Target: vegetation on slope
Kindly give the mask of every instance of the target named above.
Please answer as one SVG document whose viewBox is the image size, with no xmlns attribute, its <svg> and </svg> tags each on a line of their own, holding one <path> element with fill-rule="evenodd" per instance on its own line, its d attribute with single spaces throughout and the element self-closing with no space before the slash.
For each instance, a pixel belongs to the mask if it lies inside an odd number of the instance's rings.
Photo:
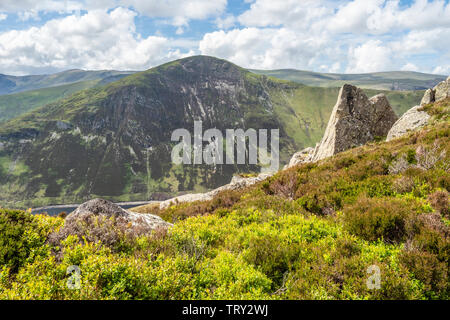
<svg viewBox="0 0 450 320">
<path fill-rule="evenodd" d="M 126 76 L 135 72 L 107 70 L 93 71 L 88 71 L 76 69 L 73 69 L 53 74 L 41 75 L 15 76 L 0 74 L 0 95 L 6 94 L 10 94 L 27 91 L 33 91 L 38 89 L 62 86 L 79 82 L 91 81 L 95 80 L 108 83 Z"/>
<path fill-rule="evenodd" d="M 98 84 L 99 80 L 93 80 L 89 81 L 85 81 L 61 86 L 52 87 L 30 91 L 6 95 L 0 95 L 0 123 L 14 118 L 31 111 L 39 107 L 50 103 L 62 98 L 69 96 L 75 92 L 89 88 Z"/>
<path fill-rule="evenodd" d="M 283 69 L 279 70 L 250 70 L 257 74 L 262 74 L 282 79 L 296 82 L 311 86 L 326 87 L 339 87 L 347 83 L 363 88 L 367 88 L 381 90 L 398 90 L 402 91 L 421 90 L 425 90 L 436 85 L 440 82 L 445 80 L 447 76 L 441 75 L 427 74 L 416 72 L 403 71 L 383 72 L 360 74 L 343 74 L 321 73 L 291 69 Z"/>
<path fill-rule="evenodd" d="M 313 164 L 304 164 L 281 172 L 259 184 L 243 190 L 222 192 L 211 201 L 176 205 L 162 211 L 152 207 L 140 208 L 145 212 L 157 213 L 176 225 L 167 232 L 157 231 L 150 237 L 127 237 L 123 229 L 97 233 L 109 225 L 97 226 L 93 229 L 82 225 L 62 241 L 58 231 L 63 223 L 62 217 L 30 216 L 27 212 L 18 214 L 10 211 L 0 211 L 0 227 L 3 235 L 0 244 L 0 297 L 16 299 L 341 299 L 448 299 L 450 295 L 448 276 L 450 252 L 449 168 L 450 164 L 450 99 L 424 108 L 433 116 L 433 123 L 421 130 L 387 143 L 379 142 L 353 149 Z M 77 265 L 81 272 L 81 287 L 73 291 L 67 287 L 67 267 Z M 367 272 L 378 268 L 380 272 L 380 289 L 367 286 L 373 274 Z"/>
</svg>

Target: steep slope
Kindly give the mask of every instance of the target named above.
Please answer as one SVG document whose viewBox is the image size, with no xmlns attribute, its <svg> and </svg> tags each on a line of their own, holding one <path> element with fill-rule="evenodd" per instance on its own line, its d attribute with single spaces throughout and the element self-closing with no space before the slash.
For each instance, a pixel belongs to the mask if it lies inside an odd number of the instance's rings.
<svg viewBox="0 0 450 320">
<path fill-rule="evenodd" d="M 361 74 L 343 74 L 321 73 L 306 71 L 291 69 L 283 69 L 281 70 L 251 70 L 252 72 L 282 79 L 301 83 L 306 85 L 324 87 L 340 87 L 345 84 L 351 84 L 363 88 L 368 88 L 380 90 L 396 90 L 401 91 L 424 90 L 434 86 L 438 83 L 445 80 L 445 76 L 404 71 L 384 72 Z"/>
</svg>

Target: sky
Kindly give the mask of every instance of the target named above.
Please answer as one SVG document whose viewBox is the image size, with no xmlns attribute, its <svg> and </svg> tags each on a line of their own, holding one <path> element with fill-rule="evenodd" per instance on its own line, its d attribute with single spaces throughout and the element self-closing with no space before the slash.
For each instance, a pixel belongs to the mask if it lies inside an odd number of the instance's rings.
<svg viewBox="0 0 450 320">
<path fill-rule="evenodd" d="M 188 0 L 0 0 L 0 73 L 18 75 L 52 73 L 69 69 L 104 70 L 145 70 L 172 60 L 198 54 L 214 56 L 228 60 L 246 68 L 261 69 L 295 69 L 335 73 L 362 73 L 401 70 L 450 75 L 450 0 Z"/>
</svg>

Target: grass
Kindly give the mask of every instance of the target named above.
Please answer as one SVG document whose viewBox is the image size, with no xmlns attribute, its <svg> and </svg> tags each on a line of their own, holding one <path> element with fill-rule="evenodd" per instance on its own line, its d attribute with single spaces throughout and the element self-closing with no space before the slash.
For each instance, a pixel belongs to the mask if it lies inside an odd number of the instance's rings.
<svg viewBox="0 0 450 320">
<path fill-rule="evenodd" d="M 448 171 L 450 160 L 450 129 L 447 115 L 450 104 L 449 100 L 425 107 L 434 116 L 431 125 L 389 142 L 376 142 L 344 152 L 314 164 L 303 164 L 280 172 L 256 185 L 241 190 L 221 192 L 211 201 L 178 204 L 161 211 L 157 206 L 140 207 L 139 212 L 157 214 L 176 225 L 168 231 L 157 230 L 149 235 L 132 235 L 113 221 L 97 220 L 94 229 L 105 233 L 89 233 L 90 227 L 80 225 L 73 233 L 61 228 L 65 221 L 60 217 L 32 216 L 23 212 L 0 211 L 0 226 L 3 236 L 0 243 L 0 298 L 5 299 L 399 299 L 450 299 L 448 275 L 450 254 L 450 230 L 448 217 L 450 182 Z M 75 291 L 67 288 L 67 267 L 77 265 L 81 271 L 81 287 Z M 373 269 L 380 270 L 380 285 L 377 289 L 367 285 Z M 396 163 L 404 157 L 410 160 L 401 169 Z"/>
</svg>

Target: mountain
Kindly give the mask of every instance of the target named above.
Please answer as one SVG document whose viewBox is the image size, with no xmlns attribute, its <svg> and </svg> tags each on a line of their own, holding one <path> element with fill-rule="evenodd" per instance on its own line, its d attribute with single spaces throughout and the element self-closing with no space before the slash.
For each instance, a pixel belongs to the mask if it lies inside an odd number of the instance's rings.
<svg viewBox="0 0 450 320">
<path fill-rule="evenodd" d="M 67 98 L 45 106 L 0 125 L 0 160 L 2 171 L 0 175 L 2 204 L 14 200 L 14 206 L 36 205 L 54 202 L 77 202 L 93 195 L 125 200 L 146 199 L 159 192 L 172 194 L 189 190 L 203 190 L 228 183 L 235 171 L 255 171 L 259 167 L 237 166 L 209 166 L 171 165 L 171 133 L 180 127 L 192 130 L 193 120 L 203 120 L 203 128 L 217 128 L 223 131 L 228 128 L 280 128 L 282 158 L 286 159 L 299 145 L 287 132 L 287 125 L 277 114 L 288 112 L 295 115 L 289 97 L 293 97 L 305 86 L 256 75 L 223 60 L 199 56 L 176 61 L 122 79 L 107 85 L 78 92 Z M 308 134 L 312 130 L 305 128 Z"/>
<path fill-rule="evenodd" d="M 70 70 L 50 75 L 18 76 L 0 75 L 0 123 L 31 111 L 36 108 L 68 96 L 80 90 L 97 86 L 101 86 L 120 79 L 135 72 Z M 396 77 L 401 78 L 403 88 L 395 87 L 392 92 L 386 92 L 397 111 L 400 115 L 410 107 L 409 102 L 417 100 L 419 96 L 422 96 L 422 92 L 397 91 L 405 88 L 407 82 L 415 81 L 416 86 L 410 88 L 427 88 L 434 85 L 436 76 L 412 73 L 400 72 Z M 316 81 L 327 76 L 323 74 L 293 70 L 258 71 L 253 69 L 255 73 L 266 74 L 277 78 L 295 81 L 316 86 L 324 85 Z M 363 87 L 376 89 L 381 86 L 374 79 L 366 81 Z M 339 87 L 343 81 L 332 81 L 326 84 L 331 87 Z M 364 77 L 368 79 L 369 75 L 362 75 L 356 83 L 362 83 Z M 334 96 L 334 92 L 325 91 L 319 94 Z M 339 75 L 342 79 L 349 79 L 354 75 Z M 377 81 L 390 77 L 379 75 Z M 388 73 L 392 79 L 396 72 Z M 301 77 L 290 75 L 300 73 Z M 328 75 L 333 78 L 338 75 Z M 309 97 L 314 100 L 319 97 Z M 386 85 L 380 87 L 390 87 Z"/>
<path fill-rule="evenodd" d="M 217 128 L 223 132 L 228 128 L 280 129 L 281 164 L 286 163 L 294 152 L 315 144 L 322 137 L 338 92 L 338 88 L 315 88 L 292 82 L 255 74 L 226 61 L 211 57 L 197 56 L 174 61 L 143 72 L 139 72 L 106 85 L 84 90 L 0 124 L 0 205 L 18 207 L 39 206 L 47 204 L 80 202 L 94 196 L 120 201 L 143 200 L 192 191 L 202 192 L 228 183 L 236 172 L 259 171 L 259 166 L 236 165 L 200 166 L 172 165 L 170 157 L 172 147 L 171 134 L 175 129 L 185 128 L 192 132 L 193 120 L 202 120 L 204 129 Z M 386 92 L 394 109 L 399 115 L 411 106 L 419 102 L 424 92 Z M 366 94 L 372 96 L 380 92 L 366 89 Z"/>
<path fill-rule="evenodd" d="M 54 74 L 21 76 L 16 76 L 0 74 L 0 95 L 16 93 L 26 91 L 59 86 L 70 84 L 78 82 L 97 80 L 106 82 L 103 84 L 117 80 L 133 73 L 132 71 L 111 71 L 107 70 L 99 71 L 89 71 L 74 69 Z"/>
<path fill-rule="evenodd" d="M 409 91 L 418 90 L 425 90 L 432 87 L 445 80 L 446 76 L 406 71 L 383 72 L 360 74 L 343 74 L 321 73 L 291 69 L 282 69 L 280 70 L 250 70 L 255 73 L 265 75 L 296 82 L 311 86 L 326 87 L 340 87 L 345 84 L 351 84 L 362 88 L 366 88 L 382 90 Z"/>
</svg>

